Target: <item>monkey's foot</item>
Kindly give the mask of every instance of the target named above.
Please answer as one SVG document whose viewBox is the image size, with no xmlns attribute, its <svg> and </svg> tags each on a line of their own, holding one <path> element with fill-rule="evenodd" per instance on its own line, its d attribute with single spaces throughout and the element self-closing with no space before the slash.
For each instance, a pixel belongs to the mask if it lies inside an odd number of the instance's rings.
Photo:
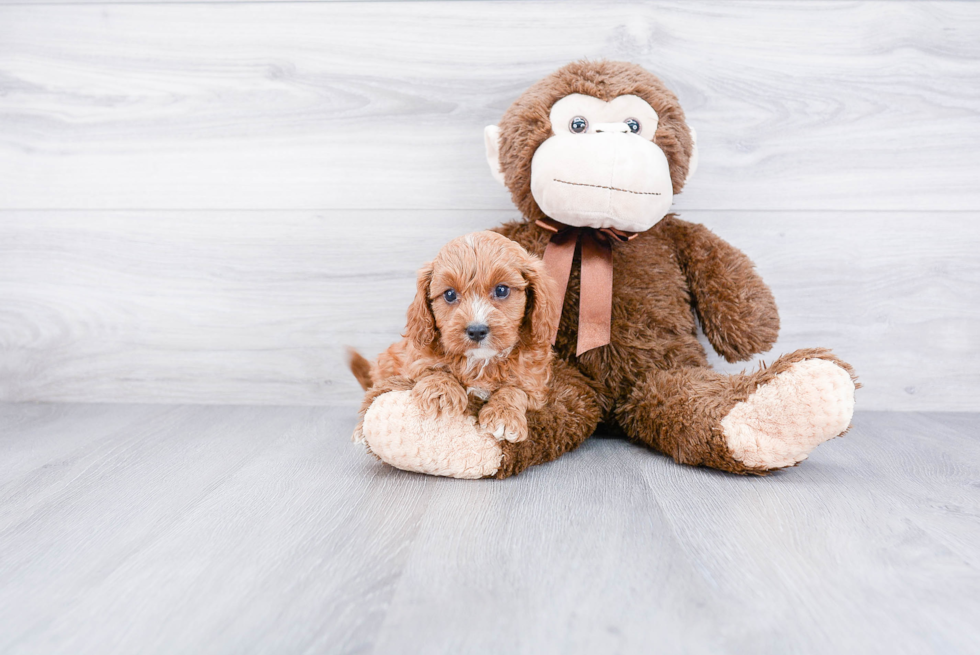
<svg viewBox="0 0 980 655">
<path fill-rule="evenodd" d="M 815 358 L 795 362 L 756 389 L 752 395 L 732 408 L 720 423 L 733 458 L 754 469 L 770 470 L 794 465 L 805 459 L 816 446 L 847 431 L 853 414 L 855 384 L 849 372 L 831 361 Z"/>
<path fill-rule="evenodd" d="M 481 429 L 472 415 L 452 415 L 445 413 L 433 418 L 418 408 L 410 391 L 392 391 L 378 396 L 364 415 L 362 431 L 363 438 L 370 450 L 386 463 L 400 469 L 433 475 L 469 479 L 476 479 L 494 475 L 500 467 L 503 451 L 494 436 Z"/>
</svg>

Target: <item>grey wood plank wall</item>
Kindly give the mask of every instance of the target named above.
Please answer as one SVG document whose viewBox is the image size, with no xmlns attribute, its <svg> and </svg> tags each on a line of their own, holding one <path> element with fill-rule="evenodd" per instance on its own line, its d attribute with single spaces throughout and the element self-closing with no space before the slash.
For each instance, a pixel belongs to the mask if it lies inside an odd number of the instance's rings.
<svg viewBox="0 0 980 655">
<path fill-rule="evenodd" d="M 855 364 L 865 384 L 858 406 L 866 409 L 979 410 L 980 391 L 980 6 L 970 2 L 645 2 L 641 3 L 557 3 L 115 3 L 62 6 L 0 2 L 0 400 L 41 400 L 311 404 L 354 401 L 359 391 L 342 364 L 342 345 L 351 344 L 373 354 L 397 336 L 411 295 L 413 270 L 450 237 L 518 218 L 506 192 L 490 178 L 483 158 L 482 132 L 530 82 L 581 56 L 633 60 L 659 74 L 675 89 L 700 137 L 701 168 L 675 205 L 685 219 L 704 223 L 752 256 L 776 293 L 783 314 L 783 335 L 772 355 L 802 346 L 827 345 Z"/>
</svg>

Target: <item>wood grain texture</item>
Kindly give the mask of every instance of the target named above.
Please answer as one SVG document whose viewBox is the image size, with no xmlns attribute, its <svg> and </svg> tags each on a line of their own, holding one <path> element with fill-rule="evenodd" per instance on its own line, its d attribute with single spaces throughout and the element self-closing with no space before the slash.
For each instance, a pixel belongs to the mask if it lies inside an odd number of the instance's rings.
<svg viewBox="0 0 980 655">
<path fill-rule="evenodd" d="M 689 2 L 595 3 L 116 3 L 76 6 L 0 4 L 0 400 L 22 400 L 293 404 L 352 402 L 359 394 L 342 361 L 344 344 L 375 354 L 400 333 L 415 269 L 451 237 L 516 217 L 508 197 L 485 170 L 481 133 L 528 84 L 567 61 L 583 56 L 631 59 L 661 74 L 678 93 L 700 135 L 702 167 L 676 205 L 687 219 L 705 223 L 751 256 L 775 291 L 783 316 L 783 336 L 771 355 L 815 344 L 831 347 L 856 366 L 864 384 L 858 406 L 872 409 L 980 410 L 980 228 L 975 227 L 980 201 L 980 12 L 975 4 L 948 2 L 805 2 Z M 723 371 L 743 368 L 712 359 Z"/>
<path fill-rule="evenodd" d="M 524 88 L 554 68 L 583 56 L 633 60 L 662 75 L 679 96 L 701 138 L 701 169 L 677 204 L 682 209 L 980 210 L 980 13 L 975 4 L 955 2 L 808 2 L 608 3 L 598 12 L 594 3 L 246 3 L 0 7 L 0 208 L 508 209 L 509 197 L 486 173 L 481 128 L 495 121 Z"/>
<path fill-rule="evenodd" d="M 745 478 L 683 466 L 618 439 L 593 439 L 577 452 L 506 481 L 456 481 L 399 472 L 370 458 L 346 439 L 354 424 L 354 408 L 313 408 L 0 404 L 0 456 L 6 468 L 0 487 L 0 644 L 4 653 L 260 653 L 264 652 L 507 653 L 972 653 L 980 636 L 975 618 L 980 609 L 980 499 L 976 493 L 980 456 L 975 414 L 859 413 L 849 435 L 821 446 L 802 466 L 764 478 Z"/>
<path fill-rule="evenodd" d="M 414 290 L 414 271 L 450 238 L 516 218 L 516 213 L 483 211 L 321 212 L 50 212 L 0 212 L 0 399 L 29 400 L 274 404 L 326 404 L 355 401 L 361 393 L 345 364 L 343 347 L 350 344 L 371 357 L 399 337 Z M 980 410 L 980 230 L 977 213 L 941 214 L 926 220 L 916 213 L 813 213 L 687 212 L 682 218 L 703 223 L 751 256 L 774 291 L 782 315 L 782 338 L 764 360 L 800 347 L 829 346 L 855 366 L 865 386 L 858 394 L 859 408 Z M 721 370 L 740 371 L 746 364 L 729 365 L 713 355 L 713 364 Z"/>
</svg>

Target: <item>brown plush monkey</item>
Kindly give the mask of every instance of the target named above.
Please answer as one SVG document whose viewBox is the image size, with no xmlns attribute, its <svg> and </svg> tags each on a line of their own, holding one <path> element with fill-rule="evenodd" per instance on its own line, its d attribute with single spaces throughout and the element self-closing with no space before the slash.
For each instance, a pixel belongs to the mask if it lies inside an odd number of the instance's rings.
<svg viewBox="0 0 980 655">
<path fill-rule="evenodd" d="M 714 349 L 732 363 L 768 350 L 777 338 L 779 320 L 773 297 L 747 257 L 703 227 L 668 215 L 673 193 L 679 193 L 696 164 L 696 143 L 675 96 L 654 76 L 637 65 L 617 62 L 578 62 L 566 66 L 532 86 L 508 110 L 499 124 L 486 129 L 487 155 L 494 175 L 507 186 L 526 220 L 503 225 L 496 230 L 544 258 L 559 285 L 567 278 L 563 314 L 554 345 L 556 356 L 548 404 L 528 415 L 530 438 L 520 443 L 500 441 L 480 430 L 471 416 L 428 416 L 413 405 L 406 381 L 395 377 L 374 388 L 366 398 L 356 436 L 384 461 L 402 469 L 458 477 L 506 477 L 575 449 L 602 423 L 683 463 L 708 466 L 735 473 L 759 474 L 800 463 L 818 444 L 846 432 L 853 412 L 855 383 L 851 367 L 823 348 L 798 350 L 755 372 L 729 376 L 711 370 L 696 336 L 696 316 Z"/>
</svg>

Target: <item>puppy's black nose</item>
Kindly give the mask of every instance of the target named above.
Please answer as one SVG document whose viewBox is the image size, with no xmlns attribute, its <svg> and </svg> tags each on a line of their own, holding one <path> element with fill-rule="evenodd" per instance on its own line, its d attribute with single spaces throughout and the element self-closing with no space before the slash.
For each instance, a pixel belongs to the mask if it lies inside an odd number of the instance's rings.
<svg viewBox="0 0 980 655">
<path fill-rule="evenodd" d="M 481 341 L 488 335 L 490 330 L 488 326 L 484 324 L 471 324 L 466 329 L 466 333 L 469 339 L 475 342 Z"/>
</svg>

